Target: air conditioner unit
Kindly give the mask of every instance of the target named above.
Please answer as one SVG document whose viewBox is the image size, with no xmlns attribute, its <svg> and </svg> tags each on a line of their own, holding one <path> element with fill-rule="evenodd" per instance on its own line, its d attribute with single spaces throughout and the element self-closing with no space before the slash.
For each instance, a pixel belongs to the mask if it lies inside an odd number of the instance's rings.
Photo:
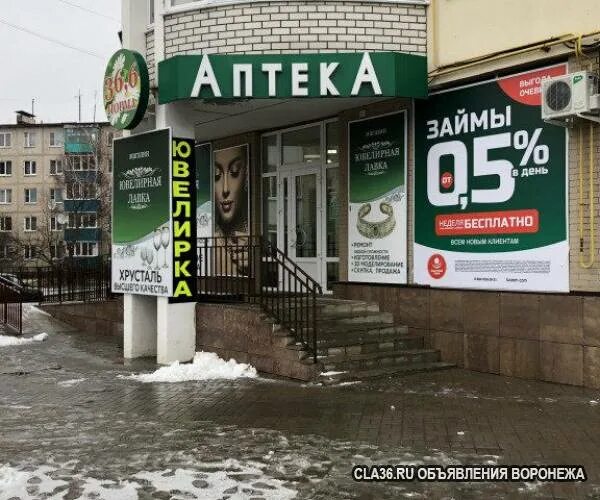
<svg viewBox="0 0 600 500">
<path fill-rule="evenodd" d="M 581 71 L 557 77 L 546 79 L 542 81 L 542 119 L 556 119 L 574 116 L 592 111 L 593 105 L 591 98 L 598 93 L 598 78 L 595 74 L 585 71 Z"/>
</svg>

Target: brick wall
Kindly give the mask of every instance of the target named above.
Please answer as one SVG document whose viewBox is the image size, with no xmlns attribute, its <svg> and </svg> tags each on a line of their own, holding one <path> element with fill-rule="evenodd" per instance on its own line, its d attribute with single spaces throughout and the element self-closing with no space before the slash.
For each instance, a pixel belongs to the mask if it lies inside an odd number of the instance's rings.
<svg viewBox="0 0 600 500">
<path fill-rule="evenodd" d="M 593 254 L 591 251 L 591 225 L 589 195 L 589 164 L 590 142 L 590 122 L 579 121 L 569 133 L 569 218 L 570 256 L 570 285 L 572 291 L 600 291 L 600 127 L 594 123 L 592 127 L 594 138 L 593 164 L 594 214 L 594 223 L 595 233 Z M 582 207 L 580 207 L 579 170 L 579 133 L 583 131 L 583 153 L 582 158 L 583 176 Z M 572 72 L 590 68 L 580 63 L 573 57 L 569 62 L 569 71 Z M 583 216 L 583 254 L 580 249 L 579 211 L 581 209 Z M 580 258 L 586 266 L 591 260 L 593 255 L 594 263 L 587 269 L 580 264 Z M 598 65 L 595 61 L 591 69 L 598 72 Z"/>
<path fill-rule="evenodd" d="M 154 46 L 154 31 L 147 31 L 145 37 L 146 35 L 146 60 L 148 67 L 150 83 L 151 88 L 157 86 L 156 77 L 155 65 Z"/>
<path fill-rule="evenodd" d="M 294 1 L 272 1 L 209 7 L 168 15 L 165 19 L 165 56 L 170 57 L 178 54 L 195 53 L 276 53 L 342 51 L 398 51 L 420 54 L 426 53 L 427 34 L 425 6 L 414 6 L 403 4 L 383 3 Z"/>
</svg>

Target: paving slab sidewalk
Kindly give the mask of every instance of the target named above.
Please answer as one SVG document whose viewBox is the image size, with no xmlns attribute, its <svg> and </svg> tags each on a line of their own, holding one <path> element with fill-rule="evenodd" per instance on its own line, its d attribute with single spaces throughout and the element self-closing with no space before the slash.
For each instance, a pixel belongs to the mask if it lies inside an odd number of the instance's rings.
<svg viewBox="0 0 600 500">
<path fill-rule="evenodd" d="M 25 316 L 25 334 L 48 332 L 47 342 L 0 348 L 0 497 L 43 498 L 81 498 L 95 494 L 99 498 L 375 498 L 600 498 L 600 391 L 475 373 L 457 369 L 337 387 L 323 387 L 264 377 L 244 380 L 145 384 L 117 377 L 156 368 L 153 362 L 144 360 L 125 365 L 119 343 L 111 338 L 92 338 L 57 321 L 42 312 L 28 306 Z M 350 474 L 353 464 L 579 464 L 585 466 L 589 480 L 583 483 L 355 483 Z"/>
</svg>

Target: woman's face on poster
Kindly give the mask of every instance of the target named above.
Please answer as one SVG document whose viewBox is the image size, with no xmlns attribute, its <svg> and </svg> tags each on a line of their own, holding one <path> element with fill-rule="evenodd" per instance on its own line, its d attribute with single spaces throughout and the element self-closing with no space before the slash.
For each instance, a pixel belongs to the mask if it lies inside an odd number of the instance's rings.
<svg viewBox="0 0 600 500">
<path fill-rule="evenodd" d="M 243 213 L 245 209 L 243 192 L 245 188 L 247 172 L 246 163 L 246 148 L 242 146 L 231 148 L 215 152 L 215 176 L 214 185 L 216 206 L 222 223 L 226 224 L 230 224 L 236 221 Z"/>
</svg>

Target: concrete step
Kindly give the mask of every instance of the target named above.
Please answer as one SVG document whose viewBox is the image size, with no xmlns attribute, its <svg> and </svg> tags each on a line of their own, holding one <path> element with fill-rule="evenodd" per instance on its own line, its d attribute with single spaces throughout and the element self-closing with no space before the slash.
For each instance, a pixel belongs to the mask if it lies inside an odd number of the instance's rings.
<svg viewBox="0 0 600 500">
<path fill-rule="evenodd" d="M 326 371 L 366 370 L 394 366 L 401 366 L 410 364 L 436 362 L 439 361 L 440 356 L 439 351 L 431 349 L 412 349 L 410 350 L 401 350 L 361 354 L 357 354 L 330 356 L 323 358 L 322 362 Z"/>
<path fill-rule="evenodd" d="M 322 373 L 317 377 L 317 381 L 325 385 L 334 385 L 346 382 L 357 382 L 385 377 L 398 376 L 407 375 L 413 373 L 433 371 L 447 369 L 455 367 L 455 364 L 438 361 L 436 362 L 416 363 L 405 365 L 362 370 L 331 371 Z"/>
<path fill-rule="evenodd" d="M 331 325 L 326 328 L 318 327 L 318 339 L 322 340 L 358 337 L 381 337 L 389 334 L 399 336 L 408 334 L 408 327 L 401 325 L 397 325 L 386 323 L 368 323 L 364 324 L 340 325 Z"/>
<path fill-rule="evenodd" d="M 361 311 L 357 312 L 352 312 L 348 313 L 340 312 L 318 317 L 319 325 L 333 323 L 347 324 L 360 323 L 367 323 L 371 322 L 376 323 L 385 323 L 392 324 L 394 321 L 393 314 L 388 312 L 370 311 Z"/>
<path fill-rule="evenodd" d="M 318 316 L 322 318 L 334 316 L 353 315 L 358 313 L 373 312 L 379 312 L 379 308 L 378 304 L 364 301 L 340 300 L 338 299 L 326 299 L 317 303 L 318 312 Z"/>
<path fill-rule="evenodd" d="M 385 352 L 403 350 L 412 350 L 422 348 L 425 340 L 421 337 L 410 335 L 399 335 L 396 333 L 391 333 L 376 335 L 360 332 L 346 336 L 338 336 L 319 339 L 317 342 L 319 355 L 333 356 L 374 353 L 375 352 Z"/>
</svg>

